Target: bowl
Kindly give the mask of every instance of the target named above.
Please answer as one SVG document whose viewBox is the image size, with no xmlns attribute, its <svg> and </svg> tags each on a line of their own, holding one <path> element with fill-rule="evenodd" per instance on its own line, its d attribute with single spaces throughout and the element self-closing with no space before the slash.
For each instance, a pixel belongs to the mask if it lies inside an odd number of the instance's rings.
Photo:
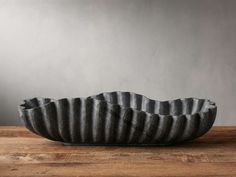
<svg viewBox="0 0 236 177">
<path fill-rule="evenodd" d="M 166 101 L 159 101 L 150 99 L 142 95 L 130 92 L 107 92 L 83 98 L 64 98 L 62 99 L 40 98 L 25 99 L 19 107 L 19 113 L 24 122 L 25 126 L 31 131 L 36 134 L 51 140 L 58 141 L 66 144 L 87 145 L 167 145 L 179 143 L 192 140 L 205 134 L 212 126 L 216 116 L 217 108 L 214 102 L 207 99 L 189 98 L 178 99 Z"/>
</svg>

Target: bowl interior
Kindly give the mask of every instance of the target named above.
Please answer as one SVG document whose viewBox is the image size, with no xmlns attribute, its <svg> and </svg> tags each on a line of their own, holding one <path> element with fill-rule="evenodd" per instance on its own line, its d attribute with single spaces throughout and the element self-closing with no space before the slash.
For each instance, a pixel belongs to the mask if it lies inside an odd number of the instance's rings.
<svg viewBox="0 0 236 177">
<path fill-rule="evenodd" d="M 206 111 L 211 104 L 214 104 L 208 100 L 204 99 L 190 98 L 186 98 L 167 101 L 161 101 L 153 100 L 141 95 L 133 93 L 127 92 L 109 92 L 107 93 L 102 93 L 98 95 L 92 96 L 92 98 L 96 98 L 96 99 L 108 102 L 112 104 L 117 104 L 122 106 L 122 107 L 135 109 L 139 111 L 142 111 L 147 112 L 153 114 L 168 115 L 172 115 L 176 116 L 184 114 L 184 115 L 197 113 Z"/>
</svg>

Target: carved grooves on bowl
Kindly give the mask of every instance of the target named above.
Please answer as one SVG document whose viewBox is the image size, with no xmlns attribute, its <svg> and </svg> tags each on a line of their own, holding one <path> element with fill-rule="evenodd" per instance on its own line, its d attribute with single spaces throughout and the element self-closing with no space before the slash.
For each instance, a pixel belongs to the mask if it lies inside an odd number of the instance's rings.
<svg viewBox="0 0 236 177">
<path fill-rule="evenodd" d="M 42 99 L 36 98 L 28 100 L 20 107 L 20 112 L 27 128 L 36 133 L 49 139 L 71 143 L 85 144 L 168 144 L 192 139 L 202 135 L 212 126 L 216 115 L 216 107 L 206 100 L 195 99 L 189 98 L 163 102 L 151 100 L 143 96 L 137 94 L 126 92 L 113 92 L 96 95 L 86 98 L 62 99 L 58 100 Z"/>
</svg>

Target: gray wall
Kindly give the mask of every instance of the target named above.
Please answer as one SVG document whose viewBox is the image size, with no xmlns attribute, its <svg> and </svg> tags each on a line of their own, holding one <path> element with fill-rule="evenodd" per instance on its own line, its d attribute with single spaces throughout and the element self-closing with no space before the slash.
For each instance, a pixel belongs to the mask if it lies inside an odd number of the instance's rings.
<svg viewBox="0 0 236 177">
<path fill-rule="evenodd" d="M 84 0 L 74 1 L 62 0 L 39 0 L 35 1 L 29 0 L 0 0 L 0 124 L 5 125 L 21 124 L 17 114 L 17 106 L 22 99 L 38 96 L 59 98 L 64 97 L 86 96 L 105 91 L 119 90 L 136 92 L 155 99 L 166 100 L 181 97 L 196 97 L 209 98 L 215 101 L 218 106 L 217 125 L 236 125 L 236 1 L 212 0 L 185 0 L 171 1 L 165 0 L 161 1 L 149 0 Z"/>
</svg>

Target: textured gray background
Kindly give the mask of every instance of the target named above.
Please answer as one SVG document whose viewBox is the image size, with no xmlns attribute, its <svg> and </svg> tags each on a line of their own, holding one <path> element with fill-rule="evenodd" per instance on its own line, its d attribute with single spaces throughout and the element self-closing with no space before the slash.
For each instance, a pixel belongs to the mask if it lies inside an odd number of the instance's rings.
<svg viewBox="0 0 236 177">
<path fill-rule="evenodd" d="M 236 1 L 212 0 L 185 0 L 171 1 L 165 0 L 161 1 L 149 0 L 83 0 L 76 1 L 44 0 L 40 1 L 24 0 L 0 0 L 0 124 L 5 125 L 21 124 L 17 114 L 17 106 L 22 99 L 37 96 L 60 98 L 65 97 L 86 96 L 105 91 L 119 90 L 136 92 L 155 99 L 166 100 L 181 97 L 196 97 L 209 98 L 215 101 L 218 106 L 217 125 L 236 125 Z"/>
</svg>

